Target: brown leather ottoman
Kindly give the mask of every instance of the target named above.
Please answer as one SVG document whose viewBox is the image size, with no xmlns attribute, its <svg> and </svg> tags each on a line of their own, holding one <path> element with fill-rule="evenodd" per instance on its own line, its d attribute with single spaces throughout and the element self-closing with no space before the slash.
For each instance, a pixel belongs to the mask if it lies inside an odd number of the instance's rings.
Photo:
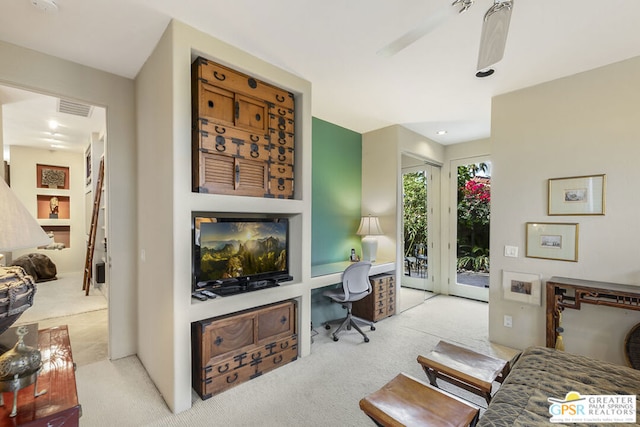
<svg viewBox="0 0 640 427">
<path fill-rule="evenodd" d="M 361 409 L 374 421 L 380 426 L 389 427 L 401 426 L 466 427 L 475 425 L 479 415 L 479 409 L 448 393 L 438 389 L 405 374 L 401 373 L 379 390 L 361 399 L 359 404 Z"/>
</svg>

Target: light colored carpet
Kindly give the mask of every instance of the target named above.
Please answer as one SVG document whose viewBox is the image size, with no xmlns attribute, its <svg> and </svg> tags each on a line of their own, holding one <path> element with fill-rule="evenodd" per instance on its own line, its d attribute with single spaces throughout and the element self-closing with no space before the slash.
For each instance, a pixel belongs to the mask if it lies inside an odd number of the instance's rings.
<svg viewBox="0 0 640 427">
<path fill-rule="evenodd" d="M 376 331 L 367 333 L 372 341 L 365 343 L 356 331 L 348 331 L 341 335 L 339 342 L 333 342 L 329 332 L 321 328 L 312 345 L 312 354 L 204 401 L 193 392 L 193 408 L 177 415 L 171 414 L 154 385 L 135 356 L 113 361 L 106 360 L 79 367 L 77 373 L 78 395 L 83 409 L 82 426 L 354 426 L 372 427 L 373 423 L 359 409 L 358 402 L 364 396 L 378 389 L 401 371 L 427 382 L 426 377 L 416 360 L 418 354 L 427 352 L 443 339 L 498 357 L 510 360 L 516 350 L 491 344 L 488 340 L 488 304 L 454 297 L 437 296 L 416 307 L 376 323 Z M 448 385 L 442 387 L 466 398 L 480 406 L 486 406 L 483 399 Z"/>
<path fill-rule="evenodd" d="M 89 295 L 85 296 L 85 291 L 82 290 L 82 284 L 83 276 L 82 272 L 74 272 L 70 273 L 58 274 L 58 280 L 37 283 L 33 306 L 28 309 L 21 315 L 16 324 L 34 323 L 47 319 L 56 318 L 105 309 L 107 308 L 107 301 L 105 297 L 98 289 L 91 287 Z"/>
</svg>

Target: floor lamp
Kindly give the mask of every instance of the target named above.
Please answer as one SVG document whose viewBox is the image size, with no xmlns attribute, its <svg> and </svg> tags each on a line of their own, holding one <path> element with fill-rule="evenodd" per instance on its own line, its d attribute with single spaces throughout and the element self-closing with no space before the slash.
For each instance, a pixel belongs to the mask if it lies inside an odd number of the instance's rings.
<svg viewBox="0 0 640 427">
<path fill-rule="evenodd" d="M 370 216 L 362 216 L 357 235 L 363 236 L 362 239 L 362 260 L 373 262 L 376 260 L 377 247 L 378 243 L 375 236 L 383 234 L 377 217 L 369 215 Z"/>
</svg>

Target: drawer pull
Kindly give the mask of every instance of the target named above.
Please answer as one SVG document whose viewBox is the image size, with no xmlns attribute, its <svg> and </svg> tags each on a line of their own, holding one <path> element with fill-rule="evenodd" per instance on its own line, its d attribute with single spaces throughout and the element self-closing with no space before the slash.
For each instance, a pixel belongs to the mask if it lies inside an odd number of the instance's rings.
<svg viewBox="0 0 640 427">
<path fill-rule="evenodd" d="M 254 361 L 262 359 L 262 356 L 260 351 L 258 351 L 258 352 L 251 355 L 251 356 Z"/>
<path fill-rule="evenodd" d="M 222 81 L 226 80 L 226 76 L 224 74 L 220 73 L 217 72 L 219 71 L 214 71 L 214 76 L 217 80 Z"/>
<path fill-rule="evenodd" d="M 283 139 L 279 138 L 278 141 L 279 144 L 286 145 L 287 141 Z"/>
<path fill-rule="evenodd" d="M 215 339 L 214 343 L 216 346 L 220 346 L 224 340 L 223 339 L 223 338 L 219 336 Z"/>
<path fill-rule="evenodd" d="M 235 114 L 237 120 L 239 117 L 239 102 L 236 102 L 235 105 Z"/>
<path fill-rule="evenodd" d="M 282 174 L 286 172 L 286 169 L 283 167 L 278 167 L 278 172 Z M 280 179 L 282 179 L 281 177 Z"/>
<path fill-rule="evenodd" d="M 226 377 L 226 381 L 229 385 L 230 384 L 234 382 L 238 379 L 238 373 L 234 373 L 233 377 L 229 376 Z"/>
<path fill-rule="evenodd" d="M 287 341 L 280 343 L 280 348 L 283 350 L 289 347 L 289 342 Z"/>
<path fill-rule="evenodd" d="M 285 100 L 285 98 L 284 97 L 277 94 L 276 93 L 276 97 L 275 95 L 277 101 L 280 102 L 284 102 Z"/>
<path fill-rule="evenodd" d="M 250 140 L 253 142 L 257 142 L 261 139 L 260 138 L 259 136 L 251 135 L 250 136 Z"/>
<path fill-rule="evenodd" d="M 215 147 L 217 151 L 222 152 L 226 151 L 226 141 L 224 138 L 224 137 L 218 135 L 217 137 L 216 135 L 216 143 Z"/>
<path fill-rule="evenodd" d="M 284 140 L 286 137 L 285 132 L 281 130 L 281 131 L 278 132 L 278 136 L 279 138 Z"/>
<path fill-rule="evenodd" d="M 257 158 L 260 156 L 259 151 L 259 147 L 257 144 L 253 143 L 252 142 L 251 147 L 250 156 L 253 158 Z"/>
<path fill-rule="evenodd" d="M 281 163 L 282 162 L 286 161 L 286 156 L 284 155 L 278 155 L 278 159 Z"/>
<path fill-rule="evenodd" d="M 256 121 L 259 121 L 257 122 L 261 121 L 261 116 L 260 114 L 256 114 L 255 117 Z"/>
<path fill-rule="evenodd" d="M 277 354 L 279 355 L 275 356 L 273 360 L 274 364 L 278 364 L 283 361 L 283 356 L 281 354 Z"/>
<path fill-rule="evenodd" d="M 286 316 L 282 316 L 281 320 L 280 318 L 280 323 L 283 325 L 287 323 L 287 319 L 288 320 Z"/>
<path fill-rule="evenodd" d="M 278 108 L 278 114 L 282 116 L 286 115 L 286 110 Z"/>
<path fill-rule="evenodd" d="M 240 181 L 240 166 L 237 164 L 236 163 L 235 170 L 235 179 L 236 183 L 239 183 Z"/>
<path fill-rule="evenodd" d="M 248 86 L 253 89 L 256 89 L 257 85 L 257 81 L 255 79 L 251 78 L 249 78 L 248 81 Z"/>
<path fill-rule="evenodd" d="M 208 107 L 210 108 L 214 108 L 214 102 L 210 100 L 208 102 Z"/>
<path fill-rule="evenodd" d="M 222 127 L 215 126 L 215 131 L 219 134 L 225 134 L 226 132 L 226 128 Z"/>
<path fill-rule="evenodd" d="M 218 373 L 221 374 L 222 374 L 228 371 L 230 367 L 229 363 L 225 363 L 224 367 L 222 366 L 218 366 L 217 369 Z"/>
</svg>

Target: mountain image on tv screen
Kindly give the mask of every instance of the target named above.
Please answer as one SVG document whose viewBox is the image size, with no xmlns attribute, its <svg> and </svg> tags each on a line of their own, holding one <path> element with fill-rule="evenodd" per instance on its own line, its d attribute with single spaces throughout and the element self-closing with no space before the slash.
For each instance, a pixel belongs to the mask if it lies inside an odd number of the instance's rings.
<svg viewBox="0 0 640 427">
<path fill-rule="evenodd" d="M 237 222 L 213 222 L 200 224 L 200 275 L 199 280 L 213 280 L 243 277 L 279 272 L 287 270 L 287 224 L 282 222 L 239 221 Z"/>
</svg>

